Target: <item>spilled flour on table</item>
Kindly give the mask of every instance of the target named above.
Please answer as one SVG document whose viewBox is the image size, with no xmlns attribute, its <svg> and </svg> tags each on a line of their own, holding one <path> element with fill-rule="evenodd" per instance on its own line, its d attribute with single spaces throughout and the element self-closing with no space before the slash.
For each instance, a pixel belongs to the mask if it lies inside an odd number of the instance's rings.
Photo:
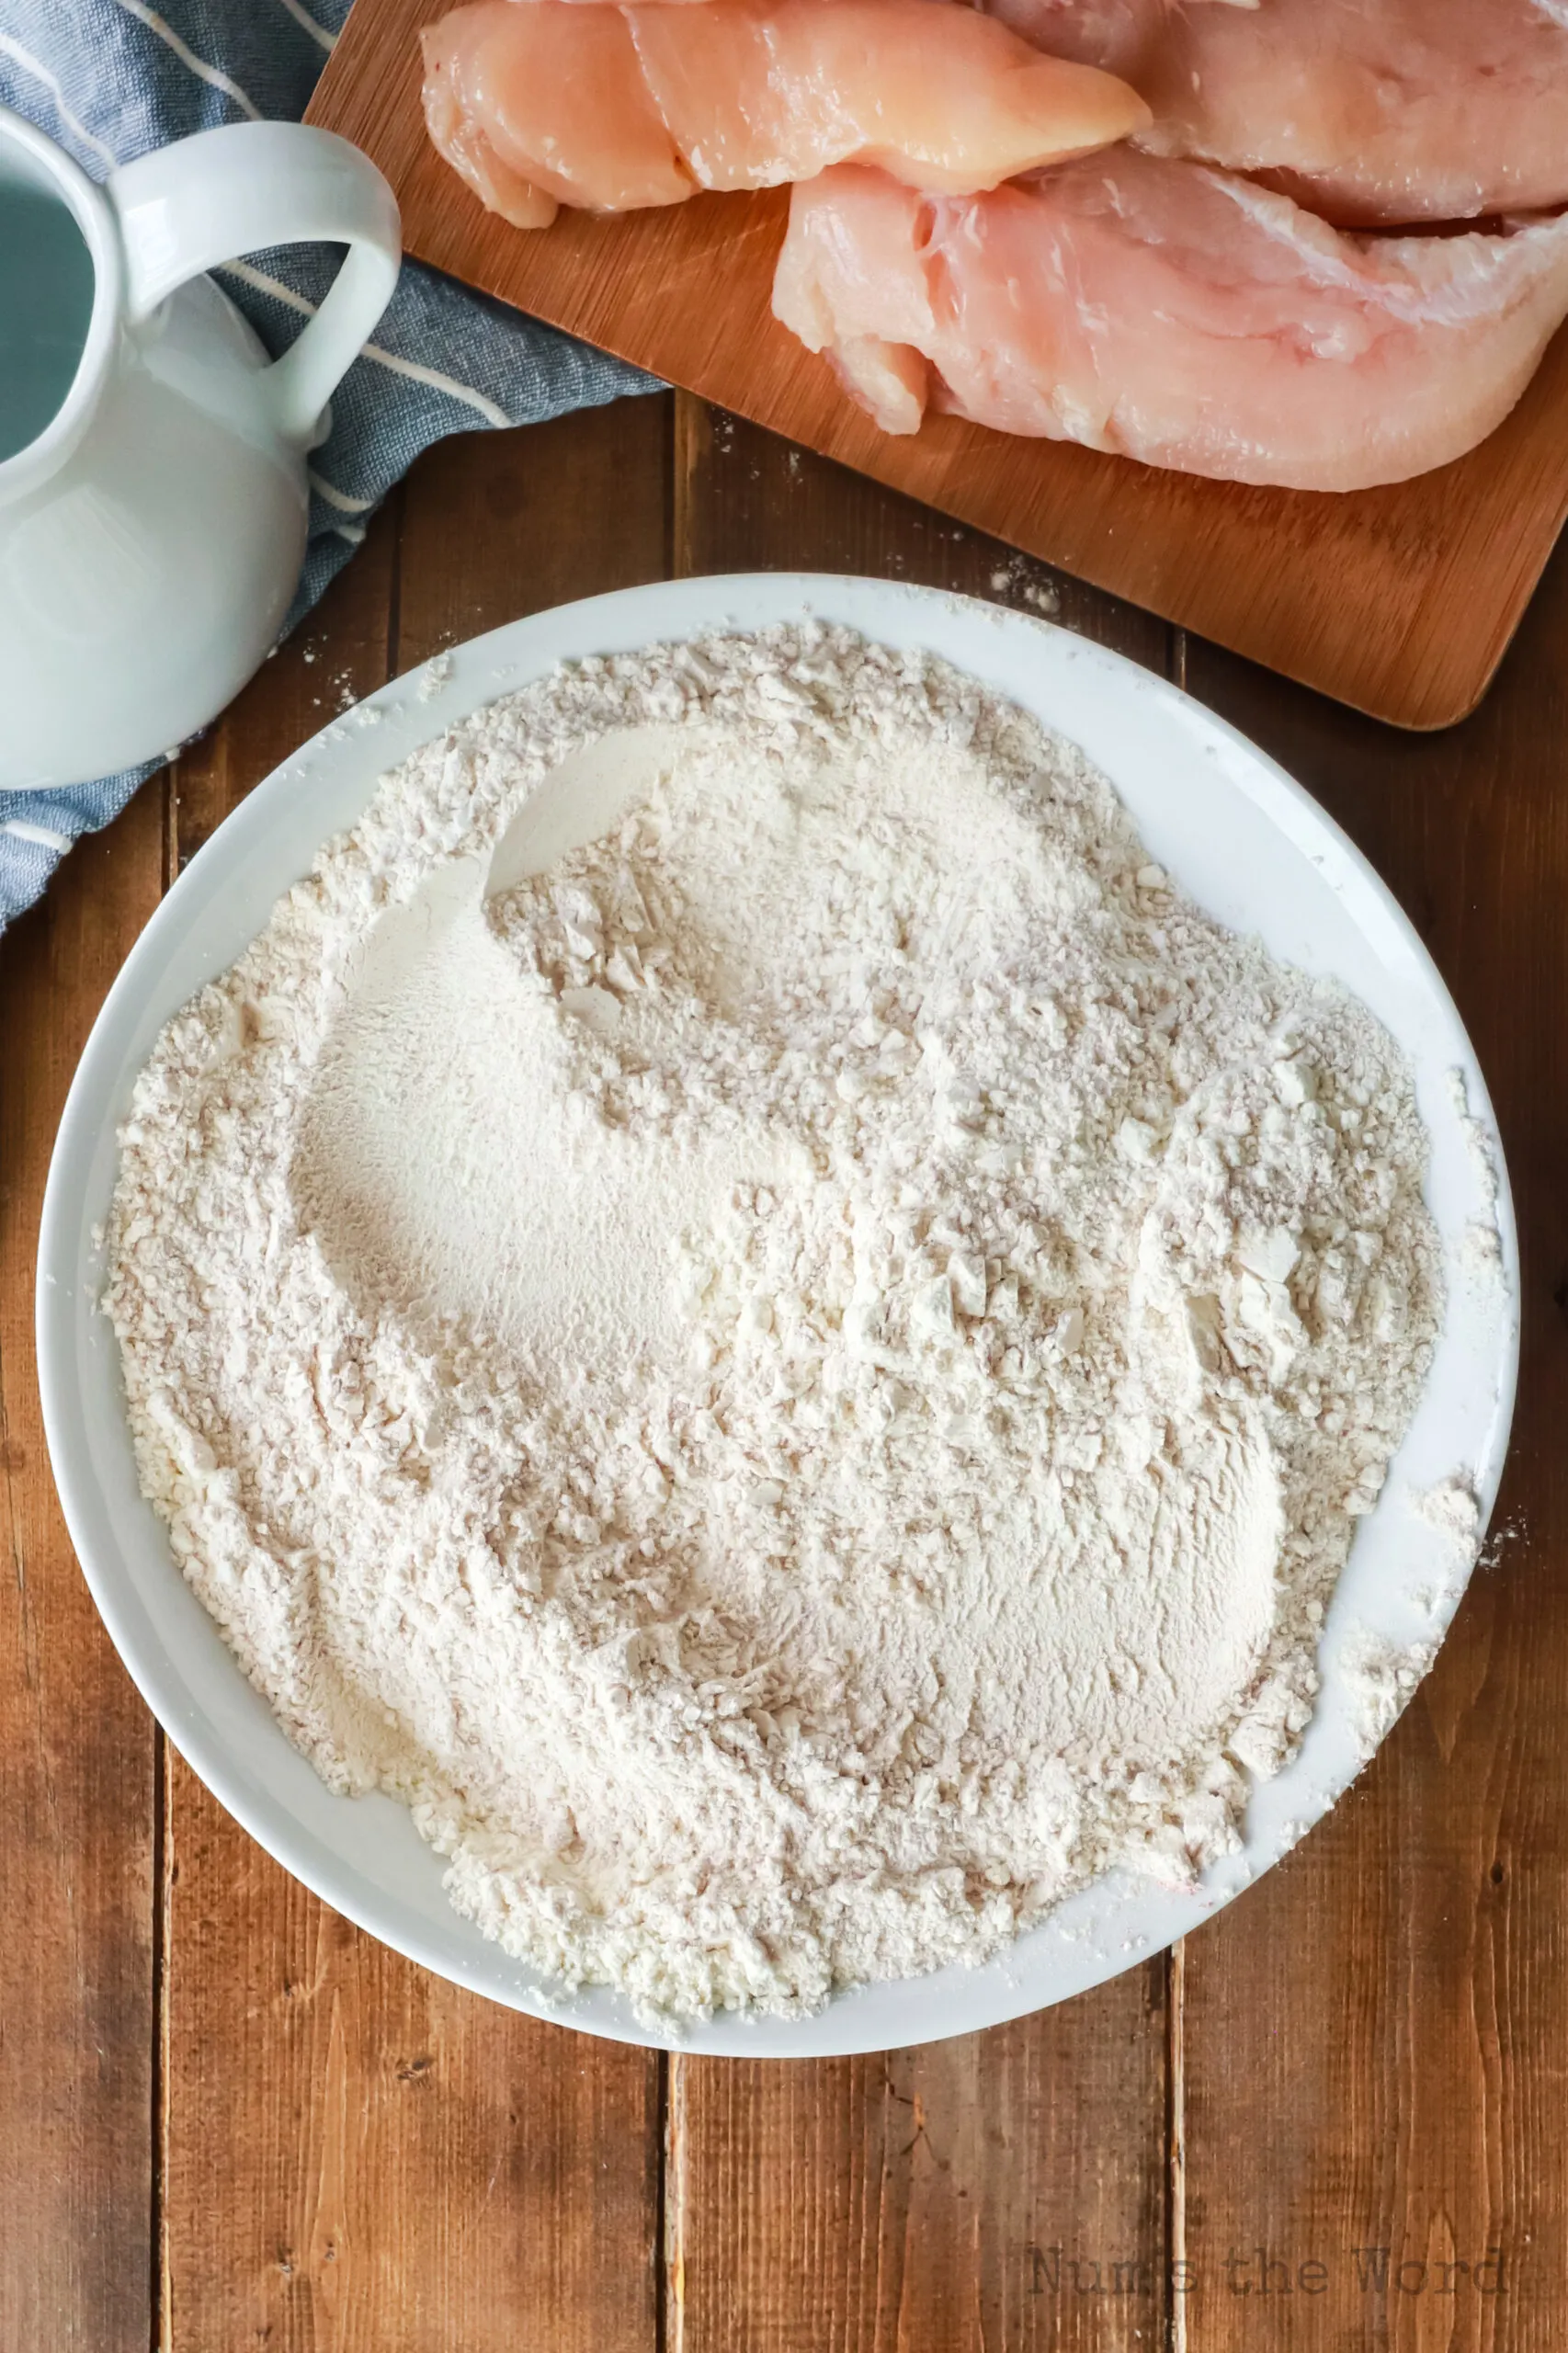
<svg viewBox="0 0 1568 2353">
<path fill-rule="evenodd" d="M 135 1092 L 109 1233 L 110 1285 L 142 1476 L 187 1577 L 292 1737 L 335 1790 L 392 1791 L 446 1859 L 451 1900 L 513 1953 L 566 1981 L 621 1986 L 644 2016 L 817 2006 L 837 1985 L 980 1960 L 1093 1877 L 1123 1863 L 1182 1885 L 1233 1846 L 1251 1778 L 1277 1771 L 1311 1716 L 1324 1609 L 1418 1394 L 1440 1312 L 1436 1239 L 1420 1198 L 1426 1143 L 1399 1052 L 1364 1008 L 1221 930 L 1182 898 L 1081 755 L 943 665 L 809 626 L 578 664 L 481 712 L 397 769 L 235 967 L 168 1025 Z"/>
</svg>

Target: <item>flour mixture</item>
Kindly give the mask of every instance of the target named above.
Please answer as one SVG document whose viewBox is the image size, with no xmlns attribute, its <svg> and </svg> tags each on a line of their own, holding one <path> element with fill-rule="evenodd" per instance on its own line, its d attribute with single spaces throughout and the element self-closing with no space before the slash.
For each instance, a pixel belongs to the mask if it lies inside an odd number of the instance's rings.
<svg viewBox="0 0 1568 2353">
<path fill-rule="evenodd" d="M 1090 1878 L 1122 1864 L 1184 1884 L 1233 1844 L 1250 1779 L 1276 1771 L 1310 1717 L 1324 1607 L 1416 1399 L 1439 1314 L 1436 1242 L 1420 1197 L 1426 1143 L 1399 1052 L 1366 1010 L 1209 922 L 1148 858 L 1109 790 L 1074 750 L 940 664 L 811 627 L 583 663 L 488 709 L 397 769 L 235 968 L 163 1033 L 124 1128 L 106 1302 L 121 1342 L 141 1474 L 187 1575 L 291 1736 L 335 1790 L 393 1791 L 445 1858 L 452 1902 L 513 1953 L 568 1982 L 621 1986 L 644 2015 L 812 2008 L 839 1985 L 983 1959 Z"/>
</svg>

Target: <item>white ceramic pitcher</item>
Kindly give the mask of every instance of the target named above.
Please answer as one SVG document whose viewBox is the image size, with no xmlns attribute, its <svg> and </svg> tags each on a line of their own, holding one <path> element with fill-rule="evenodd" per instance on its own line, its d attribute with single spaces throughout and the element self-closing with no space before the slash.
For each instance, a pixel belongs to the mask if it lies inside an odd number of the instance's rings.
<svg viewBox="0 0 1568 2353">
<path fill-rule="evenodd" d="M 66 785 L 110 773 L 171 748 L 216 714 L 266 656 L 290 600 L 304 551 L 308 502 L 305 453 L 323 434 L 329 395 L 385 308 L 400 267 L 400 219 L 390 187 L 364 155 L 337 136 L 296 124 L 250 123 L 213 130 L 144 156 L 97 186 L 45 134 L 0 107 L 0 790 Z M 257 248 L 316 240 L 347 244 L 348 255 L 325 301 L 284 357 L 271 364 L 249 325 L 204 271 Z"/>
</svg>

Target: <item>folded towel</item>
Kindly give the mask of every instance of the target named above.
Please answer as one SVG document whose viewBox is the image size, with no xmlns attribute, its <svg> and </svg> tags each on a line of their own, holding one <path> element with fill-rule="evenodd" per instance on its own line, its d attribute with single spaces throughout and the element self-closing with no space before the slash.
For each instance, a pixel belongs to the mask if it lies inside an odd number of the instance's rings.
<svg viewBox="0 0 1568 2353">
<path fill-rule="evenodd" d="M 349 8 L 346 0 L 0 0 L 0 100 L 39 125 L 96 178 L 151 149 L 218 124 L 255 119 L 299 119 Z M 413 263 L 407 263 L 381 325 L 334 395 L 332 434 L 312 455 L 310 537 L 304 569 L 284 633 L 308 610 L 364 536 L 366 519 L 422 449 L 448 433 L 536 421 L 653 387 L 653 379 Z M 39 896 L 59 859 L 80 835 L 110 822 L 155 763 L 69 790 L 0 794 L 0 927 Z M 214 274 L 274 353 L 286 346 L 332 278 L 338 256 L 325 248 L 294 247 L 251 256 Z"/>
</svg>

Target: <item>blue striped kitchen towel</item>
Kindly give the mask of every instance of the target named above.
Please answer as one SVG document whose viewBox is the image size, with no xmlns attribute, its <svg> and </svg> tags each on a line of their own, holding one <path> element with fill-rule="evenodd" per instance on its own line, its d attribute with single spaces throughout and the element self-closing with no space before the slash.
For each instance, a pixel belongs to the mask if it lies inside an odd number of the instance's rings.
<svg viewBox="0 0 1568 2353">
<path fill-rule="evenodd" d="M 0 0 L 0 100 L 40 125 L 96 177 L 154 147 L 219 124 L 251 119 L 299 119 L 349 8 L 347 0 Z M 366 518 L 422 449 L 449 432 L 531 422 L 653 387 L 651 378 L 409 262 L 380 326 L 334 397 L 332 435 L 312 455 L 310 542 L 289 627 L 303 616 L 363 537 Z M 0 794 L 0 927 L 39 896 L 59 859 L 81 834 L 108 823 L 157 763 L 66 791 Z M 337 259 L 328 250 L 297 247 L 251 256 L 219 278 L 271 350 L 283 347 L 329 281 Z"/>
</svg>

